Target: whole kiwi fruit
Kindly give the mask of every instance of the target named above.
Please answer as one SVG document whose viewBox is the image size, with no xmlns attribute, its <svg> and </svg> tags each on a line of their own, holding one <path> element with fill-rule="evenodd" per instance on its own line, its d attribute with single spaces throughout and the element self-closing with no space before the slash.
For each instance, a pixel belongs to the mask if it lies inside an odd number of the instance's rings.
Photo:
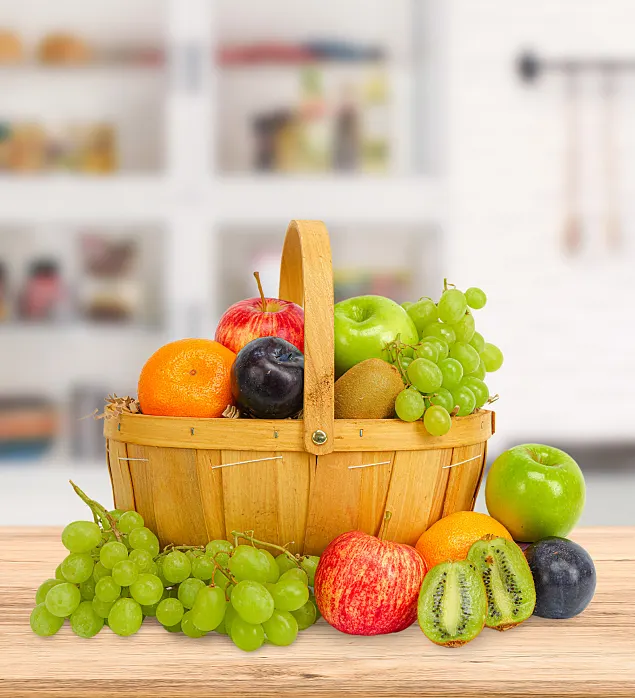
<svg viewBox="0 0 635 698">
<path fill-rule="evenodd" d="M 384 419 L 394 417 L 395 398 L 403 390 L 404 386 L 400 373 L 396 367 L 380 359 L 372 358 L 363 361 L 352 367 L 335 382 L 334 391 L 335 408 L 334 413 L 336 419 Z"/>
<path fill-rule="evenodd" d="M 507 630 L 521 623 L 532 615 L 536 602 L 536 592 L 532 574 L 528 563 L 521 549 L 515 542 L 494 536 L 490 534 L 475 542 L 468 553 L 468 560 L 473 563 L 481 576 L 486 590 L 488 609 L 486 623 L 488 627 L 501 631 Z"/>
<path fill-rule="evenodd" d="M 422 631 L 435 644 L 453 648 L 462 646 L 476 637 L 483 629 L 487 612 L 487 598 L 483 582 L 474 564 L 468 560 L 441 563 L 432 568 L 424 578 L 418 601 L 418 621 Z"/>
</svg>

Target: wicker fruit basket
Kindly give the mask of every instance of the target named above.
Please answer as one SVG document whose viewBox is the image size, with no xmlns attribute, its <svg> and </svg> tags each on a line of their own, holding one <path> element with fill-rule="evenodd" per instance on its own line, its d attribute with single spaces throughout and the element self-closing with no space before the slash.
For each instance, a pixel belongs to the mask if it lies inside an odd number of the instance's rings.
<svg viewBox="0 0 635 698">
<path fill-rule="evenodd" d="M 279 296 L 305 306 L 305 388 L 302 420 L 196 419 L 123 414 L 105 421 L 107 457 L 116 507 L 138 510 L 163 543 L 202 544 L 214 538 L 229 538 L 231 530 L 257 530 L 259 538 L 283 544 L 293 541 L 291 551 L 318 554 L 341 532 L 357 529 L 377 535 L 387 510 L 392 514 L 384 529 L 385 538 L 414 545 L 421 533 L 440 518 L 458 510 L 472 510 L 483 474 L 488 439 L 494 431 L 494 412 L 481 410 L 467 417 L 455 418 L 450 432 L 442 437 L 430 437 L 421 422 L 407 423 L 396 420 L 334 420 L 334 350 L 332 270 L 329 237 L 323 222 L 291 221 L 283 247 Z"/>
</svg>

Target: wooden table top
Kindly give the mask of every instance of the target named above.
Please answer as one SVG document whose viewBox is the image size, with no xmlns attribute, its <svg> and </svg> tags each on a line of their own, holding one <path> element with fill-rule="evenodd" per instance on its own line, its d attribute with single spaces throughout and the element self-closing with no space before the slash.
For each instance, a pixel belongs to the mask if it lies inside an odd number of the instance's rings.
<svg viewBox="0 0 635 698">
<path fill-rule="evenodd" d="M 53 638 L 39 638 L 31 632 L 28 620 L 37 586 L 52 573 L 64 555 L 57 528 L 0 529 L 0 697 L 15 698 L 30 696 L 76 696 L 96 698 L 215 696 L 349 695 L 400 696 L 423 695 L 490 698 L 501 696 L 635 696 L 635 528 L 580 528 L 571 536 L 591 553 L 596 563 L 598 576 L 597 595 L 584 613 L 568 622 L 533 618 L 505 634 L 488 629 L 462 649 L 444 649 L 429 642 L 416 625 L 399 634 L 369 638 L 348 636 L 335 631 L 322 620 L 302 634 L 293 646 L 286 648 L 267 646 L 252 654 L 242 653 L 226 638 L 213 633 L 199 641 L 165 632 L 154 620 L 147 619 L 138 635 L 121 639 L 106 629 L 90 641 L 75 637 L 67 625 Z"/>
</svg>

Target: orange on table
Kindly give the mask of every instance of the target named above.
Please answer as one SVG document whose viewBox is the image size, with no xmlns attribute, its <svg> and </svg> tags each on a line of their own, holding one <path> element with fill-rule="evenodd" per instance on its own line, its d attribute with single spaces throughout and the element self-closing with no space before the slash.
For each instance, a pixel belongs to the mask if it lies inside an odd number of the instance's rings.
<svg viewBox="0 0 635 698">
<path fill-rule="evenodd" d="M 233 404 L 230 380 L 230 371 L 236 355 L 218 342 L 207 339 L 182 339 L 164 345 L 153 354 L 142 368 L 138 385 L 138 397 L 142 413 L 148 415 L 219 418 L 228 405 Z"/>
<path fill-rule="evenodd" d="M 491 534 L 495 536 L 513 540 L 512 536 L 502 524 L 486 514 L 469 511 L 459 511 L 440 519 L 422 534 L 416 544 L 416 548 L 426 562 L 429 569 L 438 564 L 449 560 L 453 561 L 465 559 L 472 544 L 486 535 Z"/>
</svg>

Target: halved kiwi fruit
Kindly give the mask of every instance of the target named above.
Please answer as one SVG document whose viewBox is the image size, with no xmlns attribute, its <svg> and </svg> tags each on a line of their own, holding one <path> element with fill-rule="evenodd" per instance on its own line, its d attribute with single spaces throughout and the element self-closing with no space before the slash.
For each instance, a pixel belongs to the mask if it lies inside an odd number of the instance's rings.
<svg viewBox="0 0 635 698">
<path fill-rule="evenodd" d="M 536 601 L 536 593 L 531 571 L 523 553 L 517 544 L 509 540 L 488 535 L 473 544 L 468 554 L 468 558 L 476 567 L 482 578 L 487 596 L 487 611 L 486 626 L 502 631 L 507 630 L 519 624 L 532 615 Z"/>
<path fill-rule="evenodd" d="M 487 598 L 482 580 L 474 564 L 466 560 L 442 563 L 430 570 L 424 579 L 418 601 L 418 621 L 423 632 L 434 643 L 449 647 L 459 647 L 474 639 L 483 629 L 487 612 Z"/>
</svg>

